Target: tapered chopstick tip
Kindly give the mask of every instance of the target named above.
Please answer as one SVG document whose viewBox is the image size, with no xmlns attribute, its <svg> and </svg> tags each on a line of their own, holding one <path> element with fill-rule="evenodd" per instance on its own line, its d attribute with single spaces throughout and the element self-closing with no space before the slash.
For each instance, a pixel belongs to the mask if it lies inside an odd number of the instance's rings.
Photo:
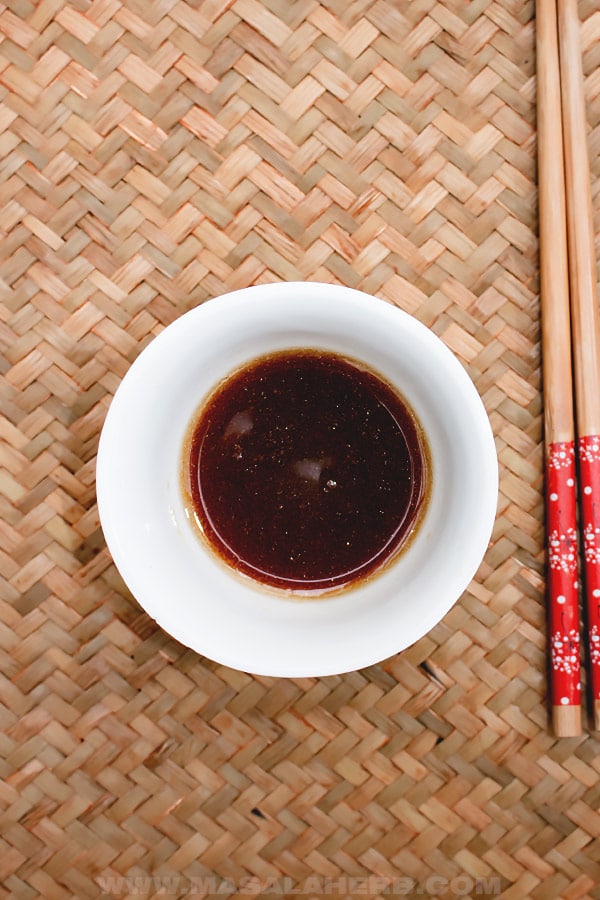
<svg viewBox="0 0 600 900">
<path fill-rule="evenodd" d="M 552 715 L 553 729 L 556 736 L 560 738 L 567 737 L 576 737 L 582 734 L 581 717 L 581 707 L 573 705 L 566 706 L 553 706 L 552 711 Z M 598 710 L 600 714 L 600 707 Z"/>
</svg>

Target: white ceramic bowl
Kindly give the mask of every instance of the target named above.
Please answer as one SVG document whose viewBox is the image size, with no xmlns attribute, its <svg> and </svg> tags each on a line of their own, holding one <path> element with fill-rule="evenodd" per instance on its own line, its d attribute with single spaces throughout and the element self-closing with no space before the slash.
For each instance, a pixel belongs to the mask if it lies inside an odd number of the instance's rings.
<svg viewBox="0 0 600 900">
<path fill-rule="evenodd" d="M 187 646 L 220 663 L 255 674 L 296 677 L 342 673 L 376 663 L 408 647 L 437 624 L 459 598 L 477 570 L 488 545 L 497 503 L 497 461 L 491 428 L 483 404 L 465 370 L 441 340 L 413 317 L 382 301 L 343 286 L 293 282 L 251 287 L 216 298 L 182 316 L 156 337 L 133 364 L 115 394 L 102 431 L 97 462 L 97 497 L 106 541 L 122 577 L 143 608 L 168 633 Z M 204 546 L 186 515 L 180 476 L 184 436 L 197 407 L 223 377 L 253 358 L 275 350 L 295 347 L 322 348 L 361 360 L 396 386 L 409 402 L 427 434 L 431 456 L 432 482 L 427 510 L 409 547 L 378 575 L 349 590 L 320 599 L 299 600 L 279 595 L 232 571 Z"/>
</svg>

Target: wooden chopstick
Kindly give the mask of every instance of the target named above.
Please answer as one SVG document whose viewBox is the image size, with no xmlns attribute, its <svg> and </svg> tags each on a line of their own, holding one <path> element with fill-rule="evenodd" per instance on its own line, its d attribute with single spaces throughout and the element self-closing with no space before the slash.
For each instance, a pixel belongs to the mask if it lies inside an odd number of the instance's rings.
<svg viewBox="0 0 600 900">
<path fill-rule="evenodd" d="M 581 734 L 580 639 L 579 619 L 574 428 L 571 341 L 561 99 L 556 9 L 555 0 L 536 0 L 536 21 L 538 113 L 538 163 L 542 349 L 542 368 L 544 399 L 547 578 L 550 657 L 550 690 L 553 730 L 559 738 Z"/>
<path fill-rule="evenodd" d="M 600 320 L 598 308 L 589 161 L 588 156 L 580 26 L 576 0 L 558 0 L 558 26 L 565 160 L 567 223 L 570 280 L 572 340 L 574 365 L 579 473 L 580 524 L 583 531 L 583 568 L 586 603 L 587 654 L 589 681 L 595 728 L 600 728 Z"/>
</svg>

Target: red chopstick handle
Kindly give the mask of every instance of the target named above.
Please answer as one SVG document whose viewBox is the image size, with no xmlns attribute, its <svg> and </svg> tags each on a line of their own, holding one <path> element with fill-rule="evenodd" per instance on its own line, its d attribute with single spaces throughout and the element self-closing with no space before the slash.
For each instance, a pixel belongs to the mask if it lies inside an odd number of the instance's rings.
<svg viewBox="0 0 600 900">
<path fill-rule="evenodd" d="M 600 699 L 600 435 L 586 435 L 578 439 L 578 452 L 580 471 L 580 498 L 581 522 L 583 537 L 583 553 L 584 579 L 587 614 L 587 629 L 589 645 L 589 676 L 592 700 L 595 706 Z"/>
<path fill-rule="evenodd" d="M 581 678 L 578 588 L 578 542 L 576 513 L 575 454 L 574 441 L 550 443 L 546 461 L 547 547 L 550 654 L 551 658 L 550 690 L 552 707 L 581 707 Z"/>
</svg>

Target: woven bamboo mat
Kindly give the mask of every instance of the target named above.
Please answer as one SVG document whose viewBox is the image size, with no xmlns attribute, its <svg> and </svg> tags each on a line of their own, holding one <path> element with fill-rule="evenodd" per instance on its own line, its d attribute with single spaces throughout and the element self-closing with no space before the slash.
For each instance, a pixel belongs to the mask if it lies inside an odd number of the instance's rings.
<svg viewBox="0 0 600 900">
<path fill-rule="evenodd" d="M 19 900 L 143 896 L 396 896 L 600 898 L 599 744 L 586 723 L 582 738 L 557 741 L 549 731 L 546 699 L 536 185 L 534 9 L 531 0 L 327 0 L 126 0 L 6 0 L 0 6 L 0 261 L 2 365 L 0 684 L 0 896 Z M 252 283 L 292 279 L 340 282 L 376 294 L 416 315 L 439 335 L 466 365 L 485 401 L 496 437 L 502 472 L 498 516 L 491 546 L 473 583 L 442 623 L 410 650 L 371 668 L 341 677 L 295 680 L 250 677 L 196 656 L 159 630 L 127 592 L 105 547 L 95 503 L 94 467 L 99 431 L 116 386 L 143 347 L 182 312 L 217 294 Z M 600 13 L 594 0 L 581 3 L 595 211 L 600 214 Z"/>
</svg>

